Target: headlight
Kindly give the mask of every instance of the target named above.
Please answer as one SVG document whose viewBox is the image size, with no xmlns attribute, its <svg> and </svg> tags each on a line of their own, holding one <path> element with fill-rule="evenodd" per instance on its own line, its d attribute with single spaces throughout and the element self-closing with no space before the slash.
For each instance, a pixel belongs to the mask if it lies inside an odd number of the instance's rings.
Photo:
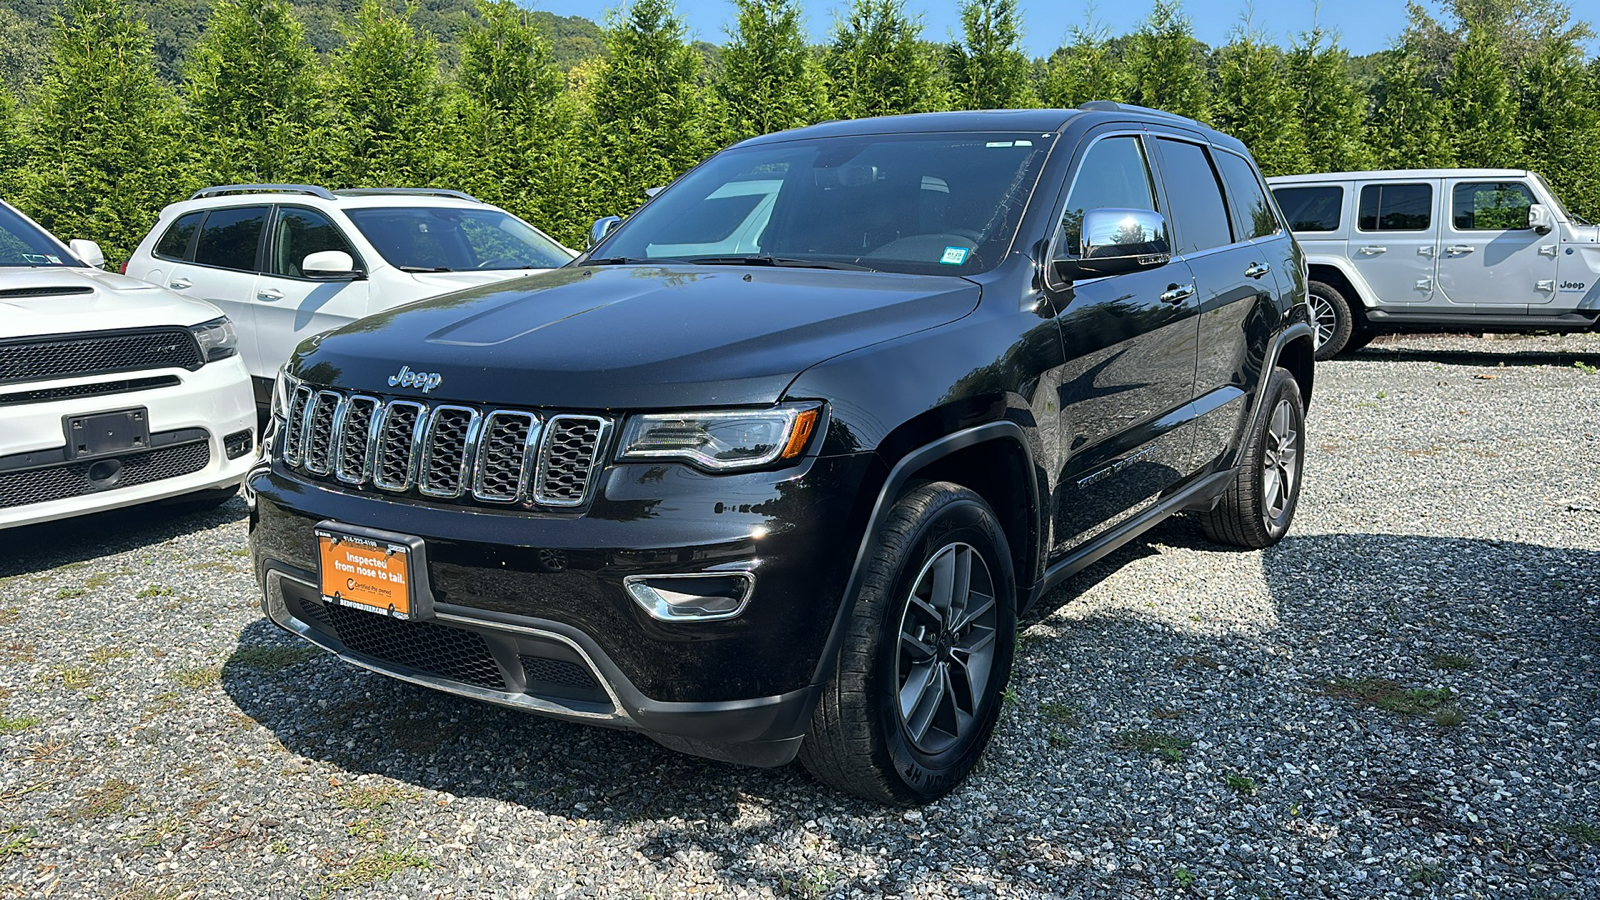
<svg viewBox="0 0 1600 900">
<path fill-rule="evenodd" d="M 218 318 L 189 328 L 199 344 L 203 361 L 208 362 L 214 361 L 237 355 L 237 334 L 233 325 L 227 316 Z"/>
<path fill-rule="evenodd" d="M 624 432 L 618 456 L 620 460 L 677 459 L 717 472 L 750 469 L 797 458 L 803 453 L 820 416 L 820 403 L 787 405 L 768 409 L 740 411 L 711 411 L 637 415 L 630 418 Z"/>
<path fill-rule="evenodd" d="M 294 393 L 298 386 L 298 382 L 291 376 L 287 375 L 287 364 L 278 371 L 274 384 L 270 406 L 271 416 L 280 419 L 287 420 L 290 406 Z"/>
</svg>

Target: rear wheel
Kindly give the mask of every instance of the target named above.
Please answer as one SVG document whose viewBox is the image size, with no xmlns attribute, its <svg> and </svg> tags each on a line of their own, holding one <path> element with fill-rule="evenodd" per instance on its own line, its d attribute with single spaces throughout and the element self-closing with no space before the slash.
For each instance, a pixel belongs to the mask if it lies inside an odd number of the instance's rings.
<svg viewBox="0 0 1600 900">
<path fill-rule="evenodd" d="M 1314 280 L 1309 282 L 1308 289 L 1316 345 L 1315 356 L 1316 361 L 1324 361 L 1332 358 L 1344 349 L 1354 330 L 1354 323 L 1350 306 L 1342 294 L 1330 285 Z"/>
<path fill-rule="evenodd" d="M 992 733 L 1011 666 L 1016 630 L 1014 573 L 1004 534 L 993 511 L 978 494 L 954 484 L 941 482 L 916 487 L 895 503 L 880 534 L 849 623 L 834 675 L 818 701 L 799 759 L 816 778 L 838 789 L 887 804 L 914 804 L 932 801 L 957 787 L 977 763 Z"/>
<path fill-rule="evenodd" d="M 1271 376 L 1265 396 L 1264 414 L 1252 433 L 1237 465 L 1234 479 L 1215 508 L 1201 516 L 1202 531 L 1214 541 L 1258 550 L 1276 543 L 1286 534 L 1296 510 L 1303 466 L 1303 404 L 1298 384 L 1287 370 L 1276 367 Z"/>
</svg>

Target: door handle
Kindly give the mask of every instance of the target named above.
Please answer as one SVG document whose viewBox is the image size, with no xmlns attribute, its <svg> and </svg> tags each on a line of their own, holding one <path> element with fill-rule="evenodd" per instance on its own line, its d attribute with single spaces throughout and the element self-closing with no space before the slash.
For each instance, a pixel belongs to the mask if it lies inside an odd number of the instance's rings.
<svg viewBox="0 0 1600 900">
<path fill-rule="evenodd" d="M 1271 271 L 1270 265 L 1263 263 L 1253 263 L 1245 270 L 1244 274 L 1248 277 L 1259 279 Z"/>
<path fill-rule="evenodd" d="M 1435 256 L 1436 249 L 1431 245 L 1426 245 L 1418 247 L 1417 252 L 1420 255 L 1431 258 Z"/>
<path fill-rule="evenodd" d="M 1446 252 L 1450 254 L 1469 254 L 1474 252 L 1475 248 L 1470 246 L 1462 245 L 1455 245 L 1446 248 Z"/>
<path fill-rule="evenodd" d="M 257 290 L 257 298 L 264 301 L 271 302 L 281 300 L 284 296 L 282 292 L 276 289 L 270 288 Z"/>
<path fill-rule="evenodd" d="M 168 286 L 170 289 L 179 290 L 186 289 L 192 286 L 192 282 L 185 278 L 175 278 L 170 280 Z"/>
<path fill-rule="evenodd" d="M 1196 292 L 1193 283 L 1186 285 L 1173 285 L 1159 296 L 1162 303 L 1177 304 L 1190 297 Z"/>
<path fill-rule="evenodd" d="M 1386 246 L 1365 246 L 1358 249 L 1363 254 L 1375 255 L 1384 253 L 1388 250 Z"/>
</svg>

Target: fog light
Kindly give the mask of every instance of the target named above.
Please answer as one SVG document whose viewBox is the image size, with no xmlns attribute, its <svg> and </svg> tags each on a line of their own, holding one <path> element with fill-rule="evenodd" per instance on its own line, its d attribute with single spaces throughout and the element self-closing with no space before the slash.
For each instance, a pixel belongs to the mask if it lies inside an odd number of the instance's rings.
<svg viewBox="0 0 1600 900">
<path fill-rule="evenodd" d="M 699 622 L 723 620 L 739 616 L 754 591 L 755 575 L 748 571 L 736 571 L 674 575 L 637 575 L 624 578 L 625 588 L 637 604 L 654 619 L 667 622 Z"/>
</svg>

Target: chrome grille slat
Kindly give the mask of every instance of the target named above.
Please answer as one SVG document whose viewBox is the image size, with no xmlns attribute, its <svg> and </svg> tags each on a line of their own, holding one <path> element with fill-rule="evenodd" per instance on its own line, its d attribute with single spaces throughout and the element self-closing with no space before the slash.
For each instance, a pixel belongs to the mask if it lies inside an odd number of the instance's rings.
<svg viewBox="0 0 1600 900">
<path fill-rule="evenodd" d="M 432 499 L 560 508 L 582 507 L 591 498 L 613 420 L 598 415 L 562 414 L 547 417 L 531 410 L 484 409 L 456 404 L 432 405 L 410 399 L 385 400 L 369 395 L 299 386 L 291 399 L 283 446 L 283 463 L 308 474 L 393 493 L 413 492 Z"/>
<path fill-rule="evenodd" d="M 593 481 L 593 477 L 609 426 L 609 420 L 596 416 L 574 415 L 558 415 L 550 418 L 544 429 L 533 490 L 533 501 L 539 505 L 562 507 L 580 506 L 587 500 Z"/>
</svg>

